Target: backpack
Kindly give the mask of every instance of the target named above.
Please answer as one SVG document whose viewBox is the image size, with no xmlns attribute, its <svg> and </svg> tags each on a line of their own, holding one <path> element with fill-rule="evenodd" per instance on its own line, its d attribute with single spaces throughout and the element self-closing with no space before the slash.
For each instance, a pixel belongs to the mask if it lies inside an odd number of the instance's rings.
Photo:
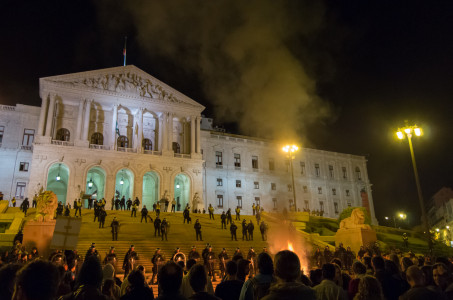
<svg viewBox="0 0 453 300">
<path fill-rule="evenodd" d="M 262 283 L 258 283 L 255 276 L 251 280 L 251 286 L 253 290 L 253 299 L 256 300 L 262 299 L 264 297 L 269 294 L 271 285 L 275 282 L 275 280 L 274 276 L 271 282 Z"/>
</svg>

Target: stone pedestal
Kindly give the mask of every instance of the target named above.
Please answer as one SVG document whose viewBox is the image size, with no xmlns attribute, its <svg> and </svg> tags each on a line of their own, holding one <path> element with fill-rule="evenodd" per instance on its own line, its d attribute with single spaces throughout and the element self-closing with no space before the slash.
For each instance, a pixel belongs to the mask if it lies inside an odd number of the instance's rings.
<svg viewBox="0 0 453 300">
<path fill-rule="evenodd" d="M 26 249 L 30 249 L 33 247 L 37 247 L 38 251 L 41 256 L 47 257 L 50 253 L 49 247 L 52 240 L 56 222 L 56 220 L 53 220 L 45 222 L 28 221 L 24 227 L 23 245 L 25 245 Z"/>
<path fill-rule="evenodd" d="M 376 232 L 371 229 L 355 228 L 353 229 L 339 229 L 335 235 L 335 245 L 338 246 L 341 242 L 345 248 L 349 246 L 353 252 L 357 253 L 361 246 L 365 246 L 370 243 L 374 243 L 377 239 Z"/>
</svg>

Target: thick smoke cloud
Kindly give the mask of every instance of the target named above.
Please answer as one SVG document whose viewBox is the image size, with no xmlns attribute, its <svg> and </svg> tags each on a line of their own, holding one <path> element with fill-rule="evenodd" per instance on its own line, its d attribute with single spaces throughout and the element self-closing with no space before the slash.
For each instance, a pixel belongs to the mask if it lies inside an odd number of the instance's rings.
<svg viewBox="0 0 453 300">
<path fill-rule="evenodd" d="M 285 1 L 233 1 L 229 0 L 207 1 L 196 1 L 173 0 L 171 1 L 126 1 L 122 4 L 133 20 L 141 46 L 151 53 L 155 53 L 173 61 L 182 67 L 198 75 L 203 85 L 204 94 L 214 105 L 216 122 L 237 122 L 242 134 L 278 139 L 294 139 L 298 135 L 305 132 L 306 127 L 327 117 L 330 113 L 330 107 L 316 95 L 316 82 L 310 74 L 308 63 L 303 64 L 293 46 L 297 44 L 296 50 L 300 50 L 300 41 L 315 36 L 324 24 L 324 7 L 320 1 Z"/>
</svg>

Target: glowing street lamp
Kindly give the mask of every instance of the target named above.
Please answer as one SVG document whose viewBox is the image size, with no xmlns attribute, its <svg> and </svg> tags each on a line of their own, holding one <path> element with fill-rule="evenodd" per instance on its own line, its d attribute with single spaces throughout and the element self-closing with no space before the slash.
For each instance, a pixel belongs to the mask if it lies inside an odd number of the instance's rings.
<svg viewBox="0 0 453 300">
<path fill-rule="evenodd" d="M 423 198 L 421 187 L 419 179 L 413 147 L 412 140 L 413 133 L 416 136 L 421 136 L 423 133 L 421 128 L 416 125 L 408 125 L 408 122 L 406 120 L 406 126 L 398 129 L 396 133 L 397 137 L 402 140 L 406 137 L 408 141 L 414 172 L 419 202 L 421 208 L 423 224 L 424 226 L 428 241 L 429 250 L 432 251 L 432 242 L 430 236 L 430 232 L 427 217 L 426 211 Z"/>
<path fill-rule="evenodd" d="M 296 188 L 294 182 L 293 160 L 295 157 L 295 152 L 297 152 L 299 148 L 295 145 L 287 145 L 282 148 L 282 149 L 284 152 L 288 154 L 290 165 L 292 182 L 292 186 L 294 205 L 294 211 L 297 212 L 296 192 Z"/>
</svg>

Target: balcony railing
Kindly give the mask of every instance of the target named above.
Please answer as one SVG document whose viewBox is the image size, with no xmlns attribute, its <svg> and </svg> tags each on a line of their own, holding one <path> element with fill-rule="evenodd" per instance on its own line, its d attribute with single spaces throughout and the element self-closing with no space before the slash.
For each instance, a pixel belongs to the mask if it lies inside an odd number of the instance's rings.
<svg viewBox="0 0 453 300">
<path fill-rule="evenodd" d="M 90 144 L 89 147 L 91 149 L 105 150 L 109 150 L 110 148 L 111 147 L 106 145 Z"/>
<path fill-rule="evenodd" d="M 32 149 L 32 145 L 21 145 L 21 150 L 31 151 Z"/>
<path fill-rule="evenodd" d="M 65 141 L 56 140 L 52 140 L 52 142 L 50 142 L 54 145 L 67 146 L 74 146 L 74 143 L 73 142 Z"/>
<path fill-rule="evenodd" d="M 118 151 L 122 152 L 135 153 L 137 152 L 137 149 L 133 148 L 118 147 L 117 150 Z"/>
<path fill-rule="evenodd" d="M 186 154 L 174 153 L 174 157 L 183 158 L 189 158 L 190 160 L 191 156 L 190 154 Z"/>
<path fill-rule="evenodd" d="M 15 111 L 16 107 L 14 106 L 4 105 L 0 105 L 0 110 L 9 111 Z"/>
<path fill-rule="evenodd" d="M 144 152 L 144 154 L 148 154 L 160 156 L 162 155 L 162 152 L 160 151 L 148 150 L 144 150 L 143 154 Z"/>
</svg>

